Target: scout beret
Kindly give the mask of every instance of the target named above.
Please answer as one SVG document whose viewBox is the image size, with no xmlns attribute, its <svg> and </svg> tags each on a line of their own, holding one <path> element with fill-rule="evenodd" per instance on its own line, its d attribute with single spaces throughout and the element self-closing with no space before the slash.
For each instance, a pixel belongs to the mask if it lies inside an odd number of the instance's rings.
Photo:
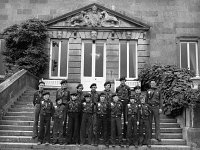
<svg viewBox="0 0 200 150">
<path fill-rule="evenodd" d="M 104 84 L 105 87 L 107 84 L 110 84 L 111 87 L 111 82 L 110 81 L 106 81 Z"/>
<path fill-rule="evenodd" d="M 130 99 L 135 99 L 135 97 L 136 96 L 132 95 L 131 94 Z"/>
<path fill-rule="evenodd" d="M 103 96 L 107 95 L 103 92 L 101 94 L 100 92 L 100 97 Z"/>
<path fill-rule="evenodd" d="M 50 92 L 45 92 L 44 91 L 43 96 L 46 95 L 50 95 Z"/>
<path fill-rule="evenodd" d="M 96 83 L 92 83 L 90 87 L 91 89 L 93 86 L 97 86 Z"/>
<path fill-rule="evenodd" d="M 77 88 L 81 87 L 83 88 L 83 84 L 79 83 L 81 84 L 78 84 L 76 88 L 79 89 Z"/>
<path fill-rule="evenodd" d="M 41 84 L 45 84 L 45 82 L 43 81 L 39 81 L 39 86 Z"/>
<path fill-rule="evenodd" d="M 87 93 L 83 96 L 86 97 L 91 97 L 91 94 L 89 93 Z"/>
<path fill-rule="evenodd" d="M 117 95 L 119 94 L 116 93 L 112 94 L 112 97 L 119 96 Z"/>
<path fill-rule="evenodd" d="M 134 90 L 141 89 L 141 86 L 138 85 L 134 87 Z"/>
<path fill-rule="evenodd" d="M 77 96 L 77 93 L 75 92 L 73 92 L 69 95 L 73 96 Z"/>
<path fill-rule="evenodd" d="M 121 81 L 125 80 L 126 82 L 126 78 L 125 77 L 121 77 L 120 80 Z"/>
<path fill-rule="evenodd" d="M 58 100 L 62 100 L 62 98 L 60 97 L 56 99 L 56 103 Z"/>
<path fill-rule="evenodd" d="M 67 83 L 67 80 L 65 79 L 61 81 L 60 84 Z"/>
</svg>

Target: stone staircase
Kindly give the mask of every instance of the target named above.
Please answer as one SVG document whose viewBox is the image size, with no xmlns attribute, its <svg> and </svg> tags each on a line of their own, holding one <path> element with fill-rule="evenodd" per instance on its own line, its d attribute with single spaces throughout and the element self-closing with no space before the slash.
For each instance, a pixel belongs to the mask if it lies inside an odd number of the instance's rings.
<svg viewBox="0 0 200 150">
<path fill-rule="evenodd" d="M 46 149 L 51 150 L 65 149 L 69 149 L 73 150 L 78 149 L 105 149 L 105 146 L 99 144 L 98 148 L 93 146 L 85 145 L 81 147 L 74 145 L 51 145 L 47 146 L 43 145 L 37 145 L 37 141 L 32 139 L 32 129 L 34 117 L 34 108 L 32 102 L 34 90 L 26 90 L 23 94 L 19 99 L 9 110 L 0 122 L 0 150 L 11 150 L 9 149 L 17 150 Z M 182 130 L 176 119 L 167 117 L 163 115 L 161 117 L 161 134 L 162 142 L 158 143 L 156 140 L 152 140 L 152 148 L 150 149 L 157 150 L 191 150 L 190 146 L 187 146 L 185 141 L 182 136 Z M 50 91 L 51 95 L 50 97 L 53 102 L 55 99 L 55 91 Z M 148 149 L 146 146 L 138 147 L 139 150 L 143 150 Z M 115 149 L 122 149 L 118 145 Z M 133 149 L 132 145 L 129 149 Z"/>
</svg>

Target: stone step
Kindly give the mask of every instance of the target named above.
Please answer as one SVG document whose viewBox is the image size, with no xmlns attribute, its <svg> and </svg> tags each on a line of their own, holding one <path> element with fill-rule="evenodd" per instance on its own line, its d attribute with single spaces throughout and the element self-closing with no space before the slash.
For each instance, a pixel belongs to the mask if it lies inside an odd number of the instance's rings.
<svg viewBox="0 0 200 150">
<path fill-rule="evenodd" d="M 34 119 L 34 117 L 20 116 L 3 116 L 3 118 L 1 119 L 6 120 L 13 120 L 26 121 L 33 121 Z"/>
<path fill-rule="evenodd" d="M 28 105 L 33 106 L 33 103 L 30 101 L 17 101 L 13 103 L 15 104 L 13 105 Z"/>
<path fill-rule="evenodd" d="M 21 99 L 18 100 L 23 101 L 27 101 L 32 102 L 33 100 L 33 96 L 29 95 L 31 96 L 27 95 L 25 95 L 19 98 Z M 50 100 L 54 101 L 56 98 L 56 96 L 51 95 L 50 98 Z"/>
<path fill-rule="evenodd" d="M 33 121 L 24 121 L 26 120 L 22 121 L 10 120 L 0 120 L 0 125 L 15 125 L 28 126 L 32 126 L 33 125 Z M 162 128 L 178 128 L 180 125 L 177 123 L 161 123 L 160 126 Z M 154 127 L 154 122 L 153 125 Z"/>
<path fill-rule="evenodd" d="M 10 108 L 9 107 L 8 112 L 34 112 L 34 107 L 28 108 L 24 107 L 26 108 Z"/>
<path fill-rule="evenodd" d="M 15 142 L 19 143 L 17 142 L 22 143 L 20 142 L 28 143 L 32 143 L 36 141 L 34 140 L 33 140 L 31 136 L 0 136 L 0 142 Z M 185 145 L 186 143 L 186 141 L 182 139 L 162 139 L 162 141 L 161 142 L 157 142 L 157 140 L 152 139 L 151 141 L 152 145 Z"/>
<path fill-rule="evenodd" d="M 37 145 L 37 143 L 16 143 L 0 142 L 0 144 L 1 150 L 65 150 L 63 149 L 72 150 L 103 150 L 107 149 L 104 145 L 100 145 L 97 147 L 92 146 L 88 145 L 79 146 L 75 145 L 51 145 L 47 146 L 43 144 L 41 145 Z M 191 150 L 189 146 L 179 145 L 152 145 L 151 149 L 154 150 Z M 112 148 L 111 145 L 109 149 L 114 150 L 121 150 L 122 148 L 118 146 L 117 146 L 114 148 Z M 137 149 L 139 150 L 145 150 L 149 149 L 145 146 L 142 146 Z M 134 150 L 135 148 L 134 146 L 130 146 L 129 149 Z"/>
<path fill-rule="evenodd" d="M 32 136 L 33 132 L 31 131 L 20 131 L 6 130 L 0 130 L 0 135 L 3 136 Z"/>
<path fill-rule="evenodd" d="M 3 136 L 32 136 L 32 131 L 21 131 L 7 130 L 0 130 L 0 135 Z M 161 133 L 161 139 L 182 139 L 182 133 Z M 153 137 L 154 139 L 154 135 L 153 133 Z"/>
<path fill-rule="evenodd" d="M 24 105 L 20 105 L 14 104 L 16 105 L 11 105 L 11 109 L 14 108 L 23 108 L 21 109 L 28 108 L 34 108 L 33 104 Z"/>
<path fill-rule="evenodd" d="M 24 126 L 10 125 L 0 125 L 0 130 L 11 130 L 22 131 L 20 130 L 27 131 L 32 131 L 32 126 Z M 182 129 L 180 128 L 161 128 L 161 133 L 182 133 Z M 155 132 L 155 130 L 153 127 L 153 132 Z"/>
</svg>

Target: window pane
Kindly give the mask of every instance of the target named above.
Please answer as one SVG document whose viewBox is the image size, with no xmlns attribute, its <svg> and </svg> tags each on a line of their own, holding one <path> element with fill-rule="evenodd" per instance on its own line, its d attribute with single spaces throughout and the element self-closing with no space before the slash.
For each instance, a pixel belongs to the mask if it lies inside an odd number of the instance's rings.
<svg viewBox="0 0 200 150">
<path fill-rule="evenodd" d="M 184 68 L 188 68 L 187 63 L 188 65 L 187 60 L 187 43 L 181 43 L 181 67 Z"/>
<path fill-rule="evenodd" d="M 103 43 L 97 43 L 96 46 L 95 62 L 95 77 L 103 77 L 103 53 L 104 55 L 103 51 L 104 47 Z"/>
<path fill-rule="evenodd" d="M 137 64 L 136 59 L 136 44 L 134 43 L 130 43 L 129 48 L 129 78 L 135 78 L 136 76 L 136 62 Z"/>
<path fill-rule="evenodd" d="M 123 77 L 127 77 L 127 43 L 120 43 L 120 77 L 125 76 Z"/>
<path fill-rule="evenodd" d="M 52 61 L 51 59 L 52 63 L 51 70 L 51 75 L 54 76 L 58 76 L 58 60 L 59 46 L 59 41 L 53 40 L 52 43 Z"/>
<path fill-rule="evenodd" d="M 62 77 L 66 77 L 67 75 L 67 62 L 68 56 L 67 58 L 68 45 L 68 41 L 65 40 L 61 42 L 61 53 L 60 68 L 60 76 Z"/>
<path fill-rule="evenodd" d="M 91 77 L 92 75 L 92 43 L 84 43 L 84 76 L 87 77 Z"/>
<path fill-rule="evenodd" d="M 194 71 L 196 74 L 195 70 L 196 72 L 196 50 L 195 43 L 189 43 L 189 47 L 190 57 L 190 70 Z"/>
</svg>

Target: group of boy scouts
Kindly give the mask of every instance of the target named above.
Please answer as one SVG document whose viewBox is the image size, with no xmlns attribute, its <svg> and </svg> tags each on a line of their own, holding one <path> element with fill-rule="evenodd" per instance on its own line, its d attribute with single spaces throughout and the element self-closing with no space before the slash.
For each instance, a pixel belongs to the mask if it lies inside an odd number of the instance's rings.
<svg viewBox="0 0 200 150">
<path fill-rule="evenodd" d="M 96 92 L 97 85 L 94 83 L 90 85 L 91 91 L 84 94 L 82 84 L 77 84 L 77 92 L 70 92 L 67 87 L 67 80 L 61 80 L 61 88 L 56 91 L 56 105 L 54 106 L 52 101 L 49 98 L 51 93 L 44 90 L 45 83 L 42 80 L 39 84 L 39 90 L 34 93 L 33 104 L 35 107 L 35 116 L 33 128 L 33 139 L 38 138 L 38 145 L 43 144 L 48 145 L 50 142 L 51 120 L 53 120 L 52 137 L 53 137 L 52 144 L 78 144 L 82 145 L 87 144 L 97 146 L 100 144 L 100 140 L 103 139 L 103 144 L 108 148 L 110 143 L 114 148 L 116 145 L 116 139 L 118 139 L 118 145 L 121 147 L 133 145 L 137 148 L 138 146 L 145 145 L 150 148 L 151 144 L 150 139 L 152 139 L 152 123 L 153 117 L 155 122 L 155 139 L 159 142 L 161 142 L 160 133 L 160 113 L 162 113 L 162 107 L 161 94 L 159 90 L 156 86 L 156 82 L 152 80 L 150 83 L 151 88 L 146 93 L 146 95 L 141 94 L 141 87 L 137 85 L 134 89 L 134 94 L 132 94 L 130 87 L 126 85 L 126 78 L 122 77 L 120 80 L 120 85 L 116 88 L 116 92 L 111 92 L 111 82 L 108 81 L 104 83 L 105 90 L 101 92 Z M 39 133 L 38 130 L 38 120 L 40 122 Z M 126 138 L 125 142 L 122 140 Z"/>
</svg>

